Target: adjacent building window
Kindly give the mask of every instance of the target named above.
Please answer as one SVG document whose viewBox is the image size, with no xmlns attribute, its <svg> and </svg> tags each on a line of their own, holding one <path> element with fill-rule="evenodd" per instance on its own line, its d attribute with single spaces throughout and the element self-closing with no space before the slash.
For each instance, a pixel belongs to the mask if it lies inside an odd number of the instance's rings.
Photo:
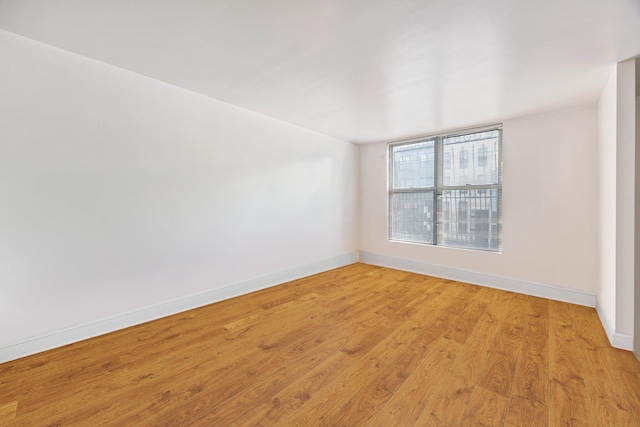
<svg viewBox="0 0 640 427">
<path fill-rule="evenodd" d="M 478 166 L 481 167 L 485 167 L 487 166 L 488 152 L 487 146 L 483 144 L 483 146 L 479 148 L 478 155 Z"/>
<path fill-rule="evenodd" d="M 416 140 L 389 144 L 389 222 L 388 231 L 390 240 L 497 252 L 501 251 L 502 161 L 501 157 L 502 133 L 500 126 L 486 129 L 452 134 L 440 135 Z"/>
<path fill-rule="evenodd" d="M 459 158 L 460 168 L 461 170 L 466 169 L 467 169 L 468 165 L 468 150 L 465 146 L 460 148 Z"/>
</svg>

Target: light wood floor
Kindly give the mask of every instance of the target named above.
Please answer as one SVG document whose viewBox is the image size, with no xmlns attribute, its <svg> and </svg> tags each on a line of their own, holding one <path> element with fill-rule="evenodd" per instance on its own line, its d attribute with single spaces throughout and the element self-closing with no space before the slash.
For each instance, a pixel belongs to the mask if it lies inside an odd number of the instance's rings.
<svg viewBox="0 0 640 427">
<path fill-rule="evenodd" d="M 51 425 L 122 426 L 153 425 L 252 426 L 468 426 L 640 426 L 640 363 L 631 353 L 611 348 L 593 309 L 362 264 L 356 264 L 15 361 L 0 365 L 0 425 L 39 426 Z"/>
</svg>

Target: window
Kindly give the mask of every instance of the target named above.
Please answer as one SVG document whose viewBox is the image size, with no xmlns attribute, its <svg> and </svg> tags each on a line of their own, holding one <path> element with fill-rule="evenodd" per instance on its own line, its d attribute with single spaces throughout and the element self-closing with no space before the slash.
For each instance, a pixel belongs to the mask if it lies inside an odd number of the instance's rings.
<svg viewBox="0 0 640 427">
<path fill-rule="evenodd" d="M 500 127 L 430 137 L 417 140 L 389 144 L 389 215 L 388 234 L 390 240 L 497 252 L 501 250 L 502 212 L 501 140 L 502 132 Z"/>
</svg>

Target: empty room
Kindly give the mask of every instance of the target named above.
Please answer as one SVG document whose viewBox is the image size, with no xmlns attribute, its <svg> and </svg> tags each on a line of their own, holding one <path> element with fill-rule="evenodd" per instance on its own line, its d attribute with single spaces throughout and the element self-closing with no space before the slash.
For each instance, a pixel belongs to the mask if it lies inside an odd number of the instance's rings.
<svg viewBox="0 0 640 427">
<path fill-rule="evenodd" d="M 636 0 L 542 0 L 537 2 L 449 0 L 209 0 L 0 0 L 0 426 L 640 426 L 640 149 L 640 2 Z"/>
</svg>

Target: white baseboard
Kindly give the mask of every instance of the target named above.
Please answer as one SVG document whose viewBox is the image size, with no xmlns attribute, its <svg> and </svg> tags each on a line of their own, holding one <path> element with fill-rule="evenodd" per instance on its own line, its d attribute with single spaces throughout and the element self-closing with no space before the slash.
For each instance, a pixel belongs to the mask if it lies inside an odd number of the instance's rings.
<svg viewBox="0 0 640 427">
<path fill-rule="evenodd" d="M 625 350 L 633 351 L 633 337 L 629 335 L 617 333 L 613 327 L 611 326 L 612 324 L 608 315 L 597 299 L 596 302 L 596 310 L 607 336 L 610 342 L 613 347 Z"/>
<path fill-rule="evenodd" d="M 596 294 L 580 290 L 530 282 L 516 279 L 469 271 L 395 257 L 364 251 L 360 251 L 359 256 L 360 262 L 448 279 L 504 290 L 560 301 L 591 307 L 595 307 L 596 301 Z"/>
<path fill-rule="evenodd" d="M 181 298 L 96 320 L 91 322 L 49 332 L 4 345 L 0 345 L 0 363 L 5 362 L 97 336 L 171 315 L 280 284 L 358 262 L 358 252 L 350 252 L 330 258 L 257 278 L 226 286 L 222 288 L 187 296 Z"/>
</svg>

